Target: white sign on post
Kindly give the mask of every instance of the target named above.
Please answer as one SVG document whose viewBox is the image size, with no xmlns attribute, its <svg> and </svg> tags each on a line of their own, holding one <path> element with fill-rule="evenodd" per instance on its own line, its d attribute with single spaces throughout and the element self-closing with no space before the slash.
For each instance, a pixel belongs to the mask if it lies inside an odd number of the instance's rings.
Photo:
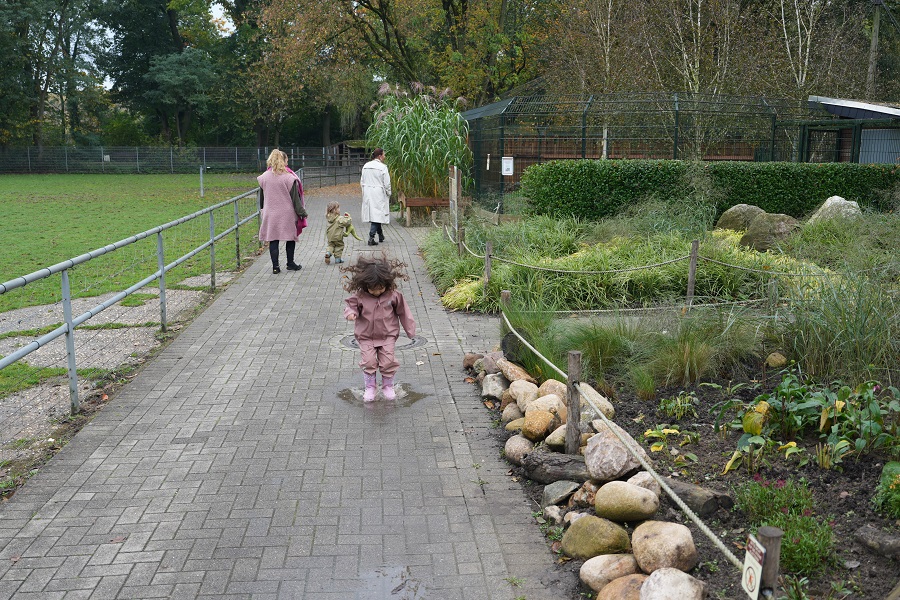
<svg viewBox="0 0 900 600">
<path fill-rule="evenodd" d="M 743 567 L 741 584 L 744 590 L 752 600 L 757 600 L 760 591 L 762 567 L 765 555 L 765 549 L 753 535 L 748 535 L 746 547 L 746 553 Z"/>
<path fill-rule="evenodd" d="M 502 160 L 501 174 L 506 176 L 510 176 L 514 174 L 514 161 L 513 157 L 508 157 L 504 156 L 501 160 Z"/>
</svg>

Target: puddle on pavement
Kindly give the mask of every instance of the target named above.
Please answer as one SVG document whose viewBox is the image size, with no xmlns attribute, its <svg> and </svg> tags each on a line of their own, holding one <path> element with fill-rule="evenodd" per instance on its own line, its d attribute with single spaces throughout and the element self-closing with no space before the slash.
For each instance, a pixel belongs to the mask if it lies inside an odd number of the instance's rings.
<svg viewBox="0 0 900 600">
<path fill-rule="evenodd" d="M 409 567 L 381 567 L 369 572 L 360 573 L 360 578 L 362 597 L 397 600 L 420 600 L 425 598 L 425 589 L 422 583 L 413 579 L 410 573 Z"/>
<path fill-rule="evenodd" d="M 367 403 L 363 402 L 363 388 L 357 388 L 344 389 L 338 392 L 338 397 L 342 400 L 350 404 L 358 406 L 364 406 L 368 408 L 391 407 L 408 407 L 427 396 L 427 394 L 414 392 L 409 384 L 403 383 L 395 386 L 395 391 L 397 396 L 395 400 L 387 400 L 383 398 L 379 389 L 374 402 Z"/>
</svg>

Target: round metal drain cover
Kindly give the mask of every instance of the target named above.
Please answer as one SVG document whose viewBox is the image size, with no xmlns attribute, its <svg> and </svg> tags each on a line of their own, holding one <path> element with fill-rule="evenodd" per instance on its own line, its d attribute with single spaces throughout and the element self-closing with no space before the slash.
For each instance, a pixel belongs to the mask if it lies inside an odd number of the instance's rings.
<svg viewBox="0 0 900 600">
<path fill-rule="evenodd" d="M 402 351 L 417 348 L 425 345 L 428 340 L 422 336 L 416 336 L 412 339 L 404 338 L 399 338 L 395 347 L 395 351 Z M 351 349 L 358 350 L 359 346 L 355 336 L 351 335 L 341 337 L 340 344 Z"/>
</svg>

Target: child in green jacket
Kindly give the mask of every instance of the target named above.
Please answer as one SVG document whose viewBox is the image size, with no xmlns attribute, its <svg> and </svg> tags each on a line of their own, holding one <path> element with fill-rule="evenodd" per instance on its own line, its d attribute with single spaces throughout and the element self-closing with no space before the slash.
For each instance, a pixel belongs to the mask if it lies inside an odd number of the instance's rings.
<svg viewBox="0 0 900 600">
<path fill-rule="evenodd" d="M 356 232 L 349 213 L 340 214 L 340 206 L 338 202 L 332 201 L 327 205 L 326 212 L 326 219 L 327 223 L 325 235 L 326 239 L 326 246 L 325 263 L 330 264 L 332 254 L 335 258 L 335 263 L 340 264 L 344 262 L 342 256 L 345 244 L 343 238 L 350 234 L 358 240 L 361 239 Z"/>
</svg>

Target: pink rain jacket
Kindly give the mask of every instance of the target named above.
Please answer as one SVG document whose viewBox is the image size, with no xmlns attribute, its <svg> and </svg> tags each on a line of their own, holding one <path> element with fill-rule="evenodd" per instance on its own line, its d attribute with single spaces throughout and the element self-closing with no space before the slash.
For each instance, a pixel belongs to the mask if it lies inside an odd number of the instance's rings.
<svg viewBox="0 0 900 600">
<path fill-rule="evenodd" d="M 370 342 L 376 346 L 383 345 L 387 342 L 395 343 L 399 335 L 401 324 L 408 338 L 413 338 L 417 329 L 409 307 L 402 294 L 396 290 L 383 292 L 378 298 L 365 291 L 360 291 L 346 299 L 344 313 L 345 317 L 356 313 L 354 333 L 357 340 L 361 342 Z"/>
</svg>

